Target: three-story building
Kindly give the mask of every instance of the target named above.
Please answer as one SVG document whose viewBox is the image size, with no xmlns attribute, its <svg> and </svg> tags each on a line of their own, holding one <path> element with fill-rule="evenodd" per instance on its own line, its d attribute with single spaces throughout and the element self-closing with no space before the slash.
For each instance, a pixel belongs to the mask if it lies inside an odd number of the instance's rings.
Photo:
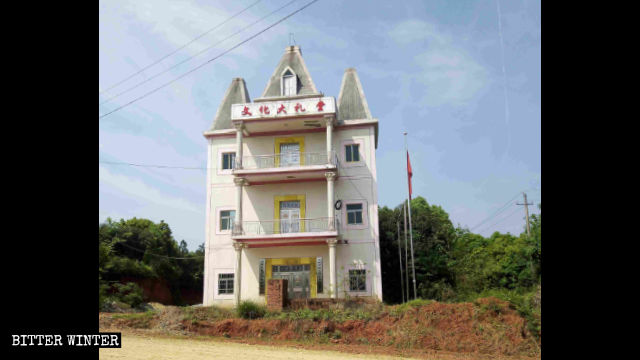
<svg viewBox="0 0 640 360">
<path fill-rule="evenodd" d="M 206 222 L 204 304 L 236 304 L 242 300 L 265 301 L 267 279 L 287 278 L 289 298 L 301 298 L 360 296 L 382 298 L 378 224 L 377 184 L 375 150 L 377 146 L 378 120 L 372 117 L 356 70 L 350 68 L 345 71 L 337 101 L 317 91 L 298 46 L 288 46 L 261 96 L 251 101 L 243 78 L 235 78 L 226 92 L 210 130 L 203 132 L 208 141 L 207 202 Z"/>
</svg>

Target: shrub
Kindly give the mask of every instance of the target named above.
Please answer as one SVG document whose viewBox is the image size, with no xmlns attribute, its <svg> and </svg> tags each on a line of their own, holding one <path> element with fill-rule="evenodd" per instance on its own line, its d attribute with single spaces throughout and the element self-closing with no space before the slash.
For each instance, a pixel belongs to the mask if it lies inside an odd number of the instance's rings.
<svg viewBox="0 0 640 360">
<path fill-rule="evenodd" d="M 124 284 L 120 283 L 115 283 L 110 287 L 111 293 L 107 295 L 109 287 L 101 284 L 99 300 L 100 308 L 101 311 L 113 311 L 113 303 L 125 304 L 129 307 L 134 308 L 138 308 L 143 302 L 143 291 L 138 285 L 132 282 L 129 282 Z"/>
<path fill-rule="evenodd" d="M 256 303 L 251 301 L 242 301 L 237 308 L 237 315 L 245 319 L 251 319 L 262 318 L 266 314 L 267 310 L 265 306 Z"/>
</svg>

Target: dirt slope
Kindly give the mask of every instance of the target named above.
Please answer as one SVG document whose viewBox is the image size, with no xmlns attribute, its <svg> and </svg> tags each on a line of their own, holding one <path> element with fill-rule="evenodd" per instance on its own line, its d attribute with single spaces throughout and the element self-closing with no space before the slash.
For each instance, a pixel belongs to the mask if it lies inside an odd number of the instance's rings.
<svg viewBox="0 0 640 360">
<path fill-rule="evenodd" d="M 291 320 L 269 319 L 246 320 L 235 318 L 212 321 L 189 321 L 177 316 L 177 310 L 173 310 L 171 321 L 169 315 L 157 315 L 135 320 L 112 319 L 105 315 L 101 316 L 101 327 L 120 328 L 130 327 L 168 330 L 183 334 L 216 336 L 234 339 L 253 339 L 259 341 L 293 341 L 306 344 L 325 344 L 339 347 L 364 346 L 377 349 L 386 354 L 407 351 L 442 351 L 463 354 L 483 354 L 495 356 L 540 357 L 539 342 L 528 332 L 525 320 L 505 302 L 495 298 L 485 298 L 472 303 L 449 304 L 436 302 L 416 307 L 409 307 L 397 312 L 398 307 L 387 307 L 385 312 L 371 320 L 348 320 L 340 322 L 327 320 Z"/>
</svg>

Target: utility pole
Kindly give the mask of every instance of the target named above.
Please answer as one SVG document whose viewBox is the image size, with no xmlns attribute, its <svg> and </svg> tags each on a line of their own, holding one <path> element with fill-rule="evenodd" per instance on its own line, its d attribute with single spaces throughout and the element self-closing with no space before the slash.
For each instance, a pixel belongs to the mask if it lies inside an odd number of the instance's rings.
<svg viewBox="0 0 640 360">
<path fill-rule="evenodd" d="M 402 299 L 402 303 L 406 302 L 405 301 L 404 294 L 404 281 L 403 277 L 404 277 L 403 273 L 402 264 L 401 245 L 400 236 L 400 223 L 401 222 L 397 221 L 397 236 L 399 252 L 400 266 L 400 272 Z"/>
<path fill-rule="evenodd" d="M 405 249 L 405 271 L 406 283 L 405 281 L 406 287 L 406 296 L 407 302 L 409 299 L 409 282 L 408 261 L 408 252 L 407 231 L 407 221 L 406 206 L 406 202 L 403 201 L 404 219 L 404 227 Z"/>
<path fill-rule="evenodd" d="M 529 218 L 528 205 L 533 205 L 533 203 L 528 203 L 527 200 L 527 196 L 525 192 L 523 192 L 524 202 L 523 204 L 517 203 L 515 204 L 520 205 L 524 205 L 526 220 L 527 237 L 528 236 L 530 236 L 530 223 Z"/>
</svg>

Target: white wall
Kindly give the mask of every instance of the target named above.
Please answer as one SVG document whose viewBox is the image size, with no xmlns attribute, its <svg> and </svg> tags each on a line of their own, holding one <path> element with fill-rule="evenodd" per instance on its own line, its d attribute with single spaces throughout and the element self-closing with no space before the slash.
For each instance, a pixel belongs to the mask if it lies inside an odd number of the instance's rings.
<svg viewBox="0 0 640 360">
<path fill-rule="evenodd" d="M 341 218 L 341 238 L 348 241 L 348 245 L 337 245 L 337 270 L 340 284 L 343 273 L 348 276 L 348 269 L 358 264 L 367 270 L 367 294 L 350 294 L 376 296 L 381 299 L 380 260 L 378 238 L 377 185 L 375 158 L 374 128 L 336 129 L 333 136 L 333 148 L 338 153 L 340 161 L 339 177 L 335 184 L 335 199 L 343 202 L 342 210 L 336 212 Z M 223 303 L 232 304 L 233 296 L 220 297 L 217 293 L 217 272 L 233 272 L 235 255 L 230 234 L 216 233 L 217 216 L 219 209 L 235 207 L 235 188 L 232 175 L 221 173 L 218 168 L 221 151 L 235 151 L 235 138 L 212 138 L 208 145 L 210 167 L 216 167 L 208 172 L 208 192 L 207 239 L 205 247 L 205 285 L 204 304 Z M 274 220 L 274 195 L 305 195 L 306 204 L 305 217 L 310 218 L 326 217 L 327 211 L 326 181 L 248 186 L 243 192 L 243 221 Z M 249 249 L 243 250 L 242 282 L 241 298 L 260 300 L 258 280 L 259 259 L 264 258 L 323 256 L 323 275 L 325 289 L 329 289 L 328 246 L 302 246 Z M 245 156 L 274 154 L 276 136 L 244 137 L 243 152 Z M 361 200 L 366 203 L 366 225 L 355 228 L 348 228 L 345 221 L 346 201 Z M 305 152 L 326 152 L 326 132 L 314 133 L 282 135 L 277 137 L 303 136 L 305 140 Z M 344 162 L 344 144 L 352 141 L 361 144 L 360 153 L 362 162 L 355 165 Z"/>
</svg>

